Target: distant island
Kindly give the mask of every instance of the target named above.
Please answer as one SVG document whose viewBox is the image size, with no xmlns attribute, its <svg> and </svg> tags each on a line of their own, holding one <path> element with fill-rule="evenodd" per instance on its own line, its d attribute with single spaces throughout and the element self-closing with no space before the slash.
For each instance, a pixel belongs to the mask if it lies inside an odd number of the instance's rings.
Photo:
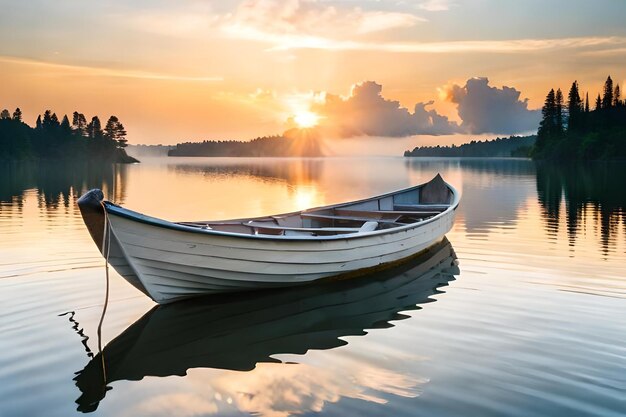
<svg viewBox="0 0 626 417">
<path fill-rule="evenodd" d="M 537 137 L 535 134 L 530 136 L 511 136 L 507 138 L 497 138 L 492 140 L 480 141 L 472 140 L 471 142 L 458 146 L 454 145 L 448 146 L 430 146 L 416 147 L 411 151 L 407 150 L 404 154 L 405 157 L 528 157 L 532 149 Z"/>
<path fill-rule="evenodd" d="M 249 141 L 221 140 L 209 140 L 201 142 L 178 143 L 174 149 L 169 150 L 168 156 L 236 157 L 277 157 L 300 156 L 321 156 L 322 152 L 318 135 L 315 129 L 294 129 L 287 130 L 283 135 L 258 137 Z"/>
<path fill-rule="evenodd" d="M 532 151 L 533 159 L 562 160 L 593 160 L 626 159 L 626 103 L 622 100 L 619 84 L 614 86 L 610 75 L 604 84 L 603 93 L 596 96 L 594 111 L 590 109 L 588 92 L 583 103 L 577 81 L 573 82 L 568 94 L 566 102 L 560 89 L 549 91 L 542 109 L 542 118 L 538 131 L 537 140 Z"/>
<path fill-rule="evenodd" d="M 32 127 L 22 121 L 22 111 L 18 108 L 11 114 L 6 108 L 0 112 L 0 160 L 46 160 L 79 159 L 117 163 L 132 163 L 140 161 L 129 156 L 124 149 L 127 145 L 126 131 L 123 125 L 116 116 L 111 116 L 103 129 L 99 117 L 95 115 L 88 124 L 84 114 L 77 112 L 73 113 L 72 124 L 66 114 L 60 121 L 55 113 L 49 110 L 38 116 L 35 127 Z"/>
<path fill-rule="evenodd" d="M 128 153 L 139 158 L 144 157 L 166 157 L 169 151 L 175 148 L 175 146 L 158 144 L 154 145 L 142 144 L 135 145 L 129 145 L 126 149 L 127 153 Z"/>
</svg>

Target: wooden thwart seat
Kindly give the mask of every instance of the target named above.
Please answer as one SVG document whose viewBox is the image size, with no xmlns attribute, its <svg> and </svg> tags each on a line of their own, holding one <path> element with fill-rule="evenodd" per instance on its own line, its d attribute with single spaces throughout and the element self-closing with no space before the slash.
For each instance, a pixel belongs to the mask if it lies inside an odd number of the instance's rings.
<svg viewBox="0 0 626 417">
<path fill-rule="evenodd" d="M 325 214 L 305 213 L 301 213 L 301 218 L 320 219 L 335 220 L 354 221 L 367 222 L 372 220 L 372 217 L 361 217 L 351 216 L 329 215 Z M 392 220 L 384 219 L 375 219 L 379 223 L 402 225 L 402 223 L 398 223 Z"/>
<path fill-rule="evenodd" d="M 394 204 L 394 210 L 401 211 L 416 211 L 423 212 L 434 211 L 439 212 L 444 211 L 450 206 L 447 204 Z"/>
<path fill-rule="evenodd" d="M 371 219 L 375 219 L 392 218 L 397 219 L 403 216 L 416 217 L 428 217 L 436 215 L 440 213 L 440 211 L 415 211 L 393 210 L 357 210 L 336 208 L 334 211 L 339 215 L 367 217 Z"/>
<path fill-rule="evenodd" d="M 330 233 L 334 232 L 336 233 L 340 232 L 349 233 L 359 232 L 360 228 L 344 227 L 319 227 L 315 228 L 303 227 L 295 227 L 281 226 L 273 224 L 264 223 L 258 222 L 248 222 L 246 223 L 241 223 L 245 226 L 257 229 L 278 230 L 300 231 L 303 232 Z"/>
</svg>

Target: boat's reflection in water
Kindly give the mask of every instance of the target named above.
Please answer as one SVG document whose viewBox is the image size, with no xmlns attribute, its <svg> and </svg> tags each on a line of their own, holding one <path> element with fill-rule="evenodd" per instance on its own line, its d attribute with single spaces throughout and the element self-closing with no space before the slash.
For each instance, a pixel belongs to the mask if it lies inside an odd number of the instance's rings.
<svg viewBox="0 0 626 417">
<path fill-rule="evenodd" d="M 408 318 L 399 312 L 420 309 L 417 305 L 433 301 L 430 297 L 459 273 L 456 256 L 449 241 L 445 239 L 441 242 L 403 264 L 358 278 L 289 289 L 205 297 L 154 308 L 114 339 L 77 374 L 75 381 L 82 394 L 77 400 L 78 410 L 84 412 L 94 411 L 109 389 L 108 384 L 120 380 L 140 380 L 146 376 L 185 375 L 189 368 L 215 368 L 242 371 L 252 370 L 259 362 L 281 362 L 270 355 L 283 354 L 303 354 L 312 349 L 330 349 L 347 344 L 340 337 L 366 334 L 365 329 L 393 327 L 390 321 Z"/>
</svg>

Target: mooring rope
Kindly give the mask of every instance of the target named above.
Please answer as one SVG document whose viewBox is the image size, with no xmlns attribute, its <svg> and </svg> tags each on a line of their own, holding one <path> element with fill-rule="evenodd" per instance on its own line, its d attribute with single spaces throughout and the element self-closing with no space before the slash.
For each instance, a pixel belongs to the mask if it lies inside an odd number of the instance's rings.
<svg viewBox="0 0 626 417">
<path fill-rule="evenodd" d="M 89 338 L 84 332 L 84 328 L 80 327 L 79 322 L 75 318 L 76 311 L 67 311 L 67 312 L 59 314 L 60 317 L 64 316 L 69 315 L 69 320 L 72 324 L 72 328 L 81 338 L 81 342 L 83 345 L 89 358 L 92 359 L 94 356 L 94 354 L 89 347 L 88 342 Z"/>
<path fill-rule="evenodd" d="M 108 267 L 110 251 L 110 227 L 107 210 L 103 202 L 101 202 L 104 214 L 104 224 L 102 249 L 105 260 L 105 273 L 106 283 L 105 298 L 102 312 L 97 330 L 98 342 L 98 347 L 102 363 L 102 367 L 104 379 L 104 384 L 106 387 L 107 379 L 105 362 L 102 347 L 102 327 L 108 304 L 109 294 L 109 271 Z"/>
</svg>

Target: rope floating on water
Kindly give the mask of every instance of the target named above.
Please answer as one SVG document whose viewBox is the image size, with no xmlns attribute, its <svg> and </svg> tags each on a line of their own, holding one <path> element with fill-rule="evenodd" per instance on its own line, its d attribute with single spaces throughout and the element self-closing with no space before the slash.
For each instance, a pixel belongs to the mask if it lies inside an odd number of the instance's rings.
<svg viewBox="0 0 626 417">
<path fill-rule="evenodd" d="M 79 322 L 75 318 L 76 311 L 68 311 L 64 313 L 59 314 L 58 316 L 64 316 L 69 315 L 69 320 L 72 324 L 72 328 L 81 338 L 81 342 L 85 348 L 86 351 L 89 358 L 93 358 L 94 354 L 89 347 L 88 342 L 89 338 L 84 332 L 84 328 L 80 327 Z"/>
</svg>

